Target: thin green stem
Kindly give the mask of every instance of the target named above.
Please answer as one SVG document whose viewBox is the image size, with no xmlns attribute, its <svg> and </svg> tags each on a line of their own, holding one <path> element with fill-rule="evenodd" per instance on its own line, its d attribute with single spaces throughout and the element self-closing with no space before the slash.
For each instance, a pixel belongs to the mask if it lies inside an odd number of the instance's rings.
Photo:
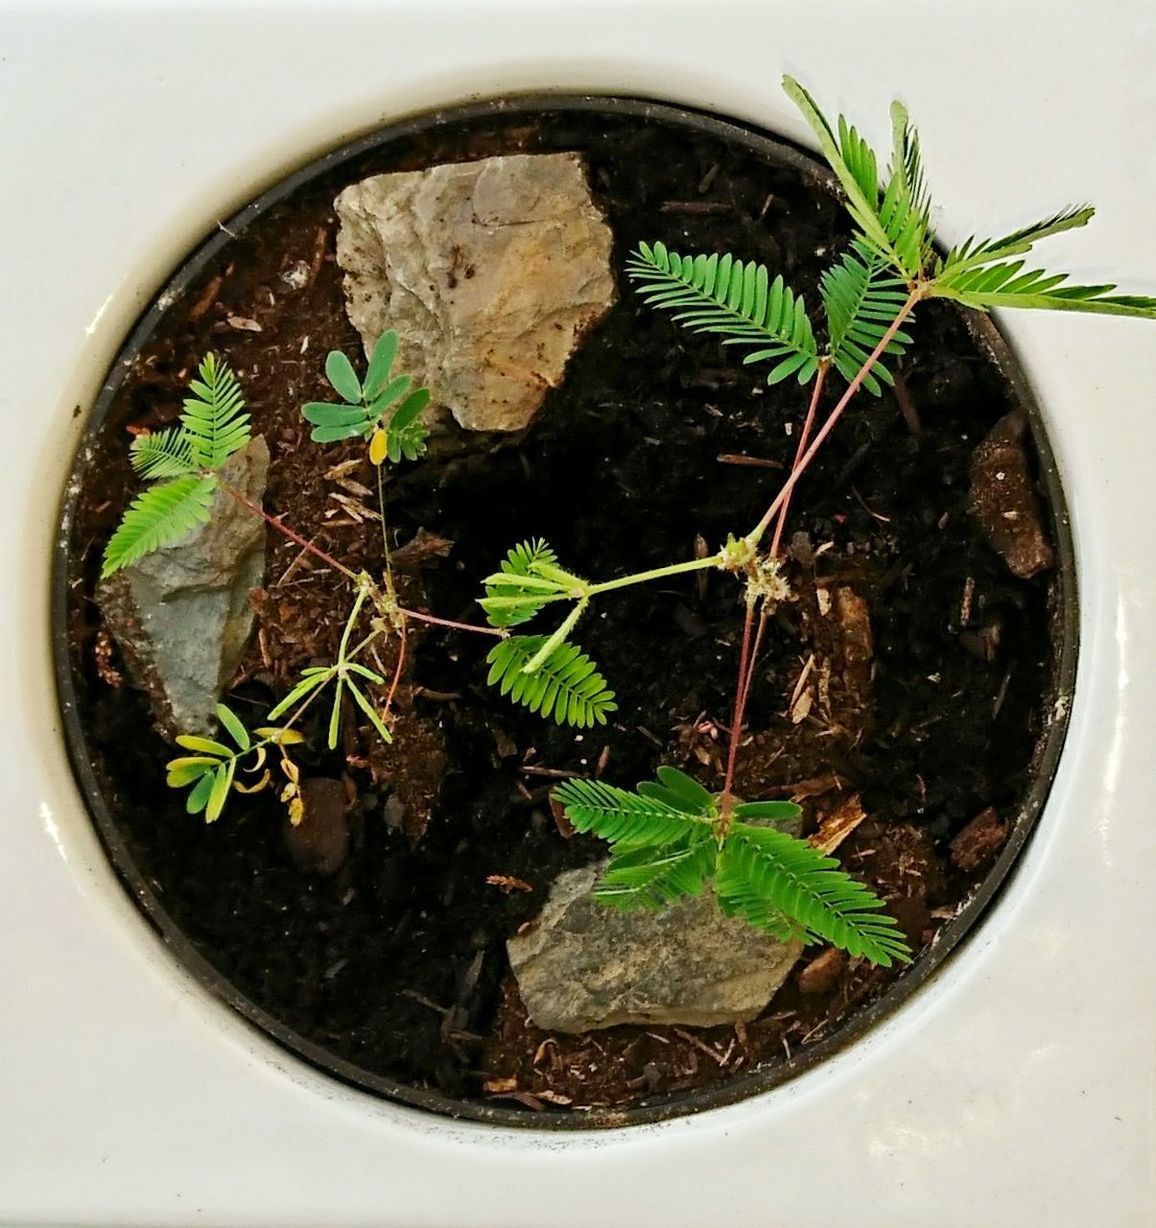
<svg viewBox="0 0 1156 1228">
<path fill-rule="evenodd" d="M 704 559 L 695 559 L 683 563 L 657 568 L 608 581 L 589 585 L 585 593 L 588 597 L 602 593 L 652 581 L 670 576 L 697 571 L 712 567 L 720 567 L 723 562 L 723 555 L 719 553 Z"/>
<path fill-rule="evenodd" d="M 346 658 L 349 661 L 353 661 L 375 640 L 383 633 L 380 629 L 374 629 L 349 651 Z"/>
<path fill-rule="evenodd" d="M 575 603 L 574 607 L 559 626 L 522 668 L 522 673 L 534 673 L 541 667 L 551 654 L 567 637 L 588 605 L 589 598 L 583 598 Z"/>
<path fill-rule="evenodd" d="M 356 597 L 350 614 L 343 632 L 338 651 L 338 664 L 345 664 L 348 643 L 362 606 L 368 594 L 368 587 L 363 583 L 358 585 Z"/>
<path fill-rule="evenodd" d="M 384 558 L 387 576 L 392 577 L 392 562 L 388 539 L 388 532 L 386 518 L 386 508 L 384 492 L 383 465 L 379 464 L 375 466 L 377 475 L 377 486 Z"/>
</svg>

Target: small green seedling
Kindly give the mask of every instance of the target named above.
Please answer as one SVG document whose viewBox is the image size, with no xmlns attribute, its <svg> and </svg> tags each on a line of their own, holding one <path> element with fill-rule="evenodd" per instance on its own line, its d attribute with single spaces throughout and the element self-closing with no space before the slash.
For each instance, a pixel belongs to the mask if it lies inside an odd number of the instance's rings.
<svg viewBox="0 0 1156 1228">
<path fill-rule="evenodd" d="M 166 783 L 173 788 L 191 787 L 186 803 L 189 814 L 204 813 L 206 822 L 212 823 L 220 816 L 229 792 L 252 793 L 261 791 L 272 782 L 266 763 L 266 747 L 271 746 L 281 748 L 284 762 L 284 747 L 305 741 L 301 734 L 289 727 L 263 726 L 255 729 L 256 740 L 234 712 L 224 703 L 216 705 L 219 724 L 234 744 L 233 748 L 217 740 L 190 734 L 179 735 L 176 740 L 179 746 L 196 753 L 190 756 L 176 758 L 168 762 Z M 237 769 L 257 776 L 257 780 L 247 785 L 237 781 Z M 289 772 L 290 779 L 296 781 L 296 776 Z"/>
<path fill-rule="evenodd" d="M 732 575 L 741 587 L 745 611 L 723 789 L 715 794 L 669 765 L 633 793 L 601 781 L 572 779 L 553 793 L 576 828 L 608 840 L 613 856 L 597 890 L 599 900 L 616 907 L 662 907 L 711 887 L 723 910 L 779 937 L 828 942 L 884 966 L 912 958 L 897 925 L 874 895 L 808 841 L 781 829 L 801 814 L 790 802 L 740 800 L 734 793 L 735 771 L 763 628 L 772 611 L 791 594 L 780 546 L 793 491 L 859 389 L 878 396 L 895 380 L 889 366 L 910 344 L 915 310 L 927 299 L 944 298 L 979 311 L 1016 307 L 1156 317 L 1156 298 L 1116 294 L 1114 284 L 1072 285 L 1065 275 L 1027 268 L 1024 258 L 1041 239 L 1088 224 L 1091 207 L 1070 208 L 996 239 L 971 239 L 942 256 L 935 252 L 919 140 L 901 103 L 893 104 L 891 161 L 883 175 L 872 147 L 844 118 L 831 127 L 802 85 L 785 77 L 784 88 L 808 121 L 842 189 L 856 233 L 817 286 L 823 316 L 813 319 L 800 292 L 764 265 L 717 252 L 682 255 L 658 241 L 638 245 L 625 270 L 648 305 L 673 312 L 678 324 L 745 350 L 744 363 L 768 363 L 767 382 L 810 385 L 810 400 L 792 468 L 758 524 L 743 535 L 732 533 L 715 553 L 596 583 L 563 568 L 554 550 L 539 538 L 515 546 L 483 582 L 479 602 L 488 626 L 457 622 L 400 606 L 394 587 L 381 465 L 419 458 L 428 438 L 422 418 L 430 393 L 393 371 L 399 340 L 391 329 L 378 340 L 363 379 L 342 352 L 329 353 L 324 371 L 340 402 L 310 402 L 301 409 L 318 444 L 364 438 L 378 474 L 384 568 L 380 581 L 346 567 L 275 518 L 268 523 L 320 558 L 353 588 L 352 604 L 335 663 L 310 667 L 269 714 L 271 720 L 290 713 L 284 727 L 261 727 L 256 742 L 223 704 L 217 713 L 236 750 L 212 739 L 179 738 L 196 755 L 170 763 L 169 783 L 190 788 L 189 810 L 218 818 L 244 757 L 261 773 L 265 745 L 280 746 L 290 815 L 301 818 L 297 771 L 283 752 L 305 710 L 333 684 L 327 744 L 335 749 L 346 692 L 380 738 L 389 741 L 389 708 L 405 659 L 407 626 L 415 620 L 498 639 L 488 657 L 490 685 L 536 714 L 579 729 L 607 723 L 618 709 L 613 690 L 571 636 L 596 598 L 620 589 L 711 568 Z M 141 476 L 156 482 L 132 504 L 105 551 L 105 575 L 178 538 L 208 517 L 222 464 L 250 438 L 241 392 L 231 372 L 208 355 L 177 427 L 135 440 L 131 460 Z M 398 640 L 397 670 L 380 710 L 365 691 L 385 680 L 357 659 L 388 635 Z M 816 430 L 824 384 L 832 372 L 846 385 Z M 510 630 L 559 610 L 554 629 L 532 636 Z M 375 613 L 369 629 L 351 649 L 352 635 L 368 604 Z M 230 489 L 255 514 L 266 514 Z"/>
<path fill-rule="evenodd" d="M 326 357 L 325 372 L 330 384 L 343 400 L 339 403 L 309 402 L 302 407 L 302 415 L 315 427 L 310 436 L 314 442 L 328 443 L 360 436 L 370 441 L 369 458 L 376 467 L 387 458 L 395 464 L 402 459 L 416 460 L 424 453 L 428 431 L 421 417 L 430 399 L 429 389 L 422 387 L 410 391 L 413 378 L 405 373 L 390 377 L 398 347 L 398 335 L 393 329 L 381 334 L 375 346 L 364 380 L 359 380 L 348 357 L 340 351 L 333 351 Z"/>
<path fill-rule="evenodd" d="M 384 686 L 385 678 L 354 659 L 371 644 L 376 636 L 373 632 L 351 650 L 349 642 L 363 605 L 373 587 L 370 577 L 363 575 L 360 579 L 352 609 L 345 625 L 338 650 L 337 660 L 330 666 L 310 667 L 302 670 L 301 679 L 269 713 L 269 719 L 277 719 L 297 705 L 310 700 L 332 683 L 334 691 L 328 727 L 327 745 L 332 751 L 337 745 L 343 694 L 347 692 L 368 719 L 379 736 L 387 743 L 393 741 L 390 732 L 356 680 L 357 679 Z"/>
<path fill-rule="evenodd" d="M 105 550 L 102 573 L 105 577 L 159 549 L 172 544 L 209 520 L 220 471 L 229 458 L 242 449 L 250 440 L 250 422 L 239 383 L 227 366 L 208 353 L 199 367 L 200 379 L 192 381 L 178 426 L 134 438 L 129 455 L 134 469 L 142 478 L 156 482 L 133 501 Z"/>
</svg>

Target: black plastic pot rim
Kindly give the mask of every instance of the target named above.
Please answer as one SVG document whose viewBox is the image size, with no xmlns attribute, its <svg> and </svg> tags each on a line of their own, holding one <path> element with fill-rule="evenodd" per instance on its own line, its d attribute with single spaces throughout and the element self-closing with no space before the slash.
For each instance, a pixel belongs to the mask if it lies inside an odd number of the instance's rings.
<svg viewBox="0 0 1156 1228">
<path fill-rule="evenodd" d="M 341 1082 L 391 1101 L 453 1119 L 524 1129 L 567 1131 L 644 1125 L 731 1104 L 768 1091 L 820 1066 L 897 1011 L 933 978 L 997 900 L 1038 821 L 1052 783 L 1067 732 L 1069 704 L 1059 703 L 1034 753 L 1032 782 L 997 860 L 954 918 L 941 930 L 936 942 L 883 995 L 845 1022 L 835 1033 L 775 1065 L 712 1088 L 664 1097 L 636 1107 L 541 1113 L 489 1102 L 463 1100 L 402 1084 L 357 1067 L 283 1025 L 224 978 L 181 932 L 134 861 L 113 820 L 91 765 L 72 673 L 67 621 L 71 529 L 82 483 L 71 480 L 100 429 L 131 366 L 169 308 L 184 295 L 205 266 L 261 216 L 306 183 L 379 146 L 445 124 L 496 116 L 562 112 L 595 112 L 658 120 L 728 139 L 764 159 L 795 168 L 815 185 L 834 190 L 833 175 L 807 152 L 776 137 L 707 112 L 634 97 L 537 93 L 480 101 L 412 116 L 360 137 L 301 166 L 213 230 L 171 276 L 129 334 L 99 392 L 66 483 L 52 577 L 53 651 L 59 703 L 68 753 L 76 779 L 112 863 L 126 887 L 175 958 L 209 992 L 292 1053 Z M 1040 481 L 1047 494 L 1058 563 L 1053 684 L 1056 698 L 1071 697 L 1075 679 L 1079 629 L 1075 557 L 1068 514 L 1055 460 L 1033 392 L 1012 351 L 989 317 L 965 312 L 968 328 L 1002 373 L 1020 407 L 1026 412 L 1040 463 Z"/>
</svg>

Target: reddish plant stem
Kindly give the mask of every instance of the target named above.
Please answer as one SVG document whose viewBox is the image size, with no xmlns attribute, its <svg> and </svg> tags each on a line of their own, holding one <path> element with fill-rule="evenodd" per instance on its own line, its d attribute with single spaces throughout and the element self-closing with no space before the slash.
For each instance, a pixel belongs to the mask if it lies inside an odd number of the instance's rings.
<svg viewBox="0 0 1156 1228">
<path fill-rule="evenodd" d="M 818 370 L 807 413 L 801 431 L 792 466 L 792 472 L 799 464 L 809 440 L 828 367 L 822 364 Z M 744 712 L 748 700 L 768 618 L 765 601 L 761 608 L 758 626 L 746 670 L 745 676 L 740 672 L 738 683 L 741 694 L 741 705 Z M 790 501 L 789 497 L 783 501 L 779 510 L 769 555 L 772 560 L 779 558 L 782 538 L 788 516 Z"/>
<path fill-rule="evenodd" d="M 222 481 L 220 486 L 248 511 L 259 517 L 286 537 L 349 579 L 357 581 L 356 574 L 324 551 L 284 524 L 282 520 L 271 515 L 237 489 Z M 443 619 L 421 612 L 398 606 L 398 610 L 404 617 L 461 631 L 472 632 L 503 638 L 505 633 L 499 629 Z"/>
<path fill-rule="evenodd" d="M 507 634 L 503 629 L 487 627 L 441 618 L 425 613 L 398 606 L 399 612 L 407 618 L 412 618 L 418 621 L 459 631 L 470 632 L 492 636 L 498 638 L 505 638 Z"/>
<path fill-rule="evenodd" d="M 758 526 L 748 539 L 758 541 L 777 514 L 777 520 L 769 555 L 770 559 L 777 559 L 792 493 L 795 486 L 871 370 L 882 355 L 921 296 L 921 290 L 917 287 L 910 291 L 908 298 L 872 353 L 868 357 L 812 442 L 807 446 L 827 368 L 820 367 L 790 474 Z M 745 616 L 734 709 L 730 731 L 727 762 L 720 805 L 721 833 L 724 837 L 730 825 L 733 801 L 733 784 L 746 707 L 767 619 L 764 603 L 753 645 L 751 635 L 755 606 L 749 602 Z"/>
<path fill-rule="evenodd" d="M 383 710 L 383 722 L 387 719 L 400 682 L 406 657 L 407 641 L 407 622 L 402 620 L 399 632 L 399 640 L 398 659 Z"/>
<path fill-rule="evenodd" d="M 745 696 L 742 681 L 746 676 L 750 655 L 754 609 L 754 603 L 748 601 L 744 623 L 738 670 L 739 684 L 736 689 L 735 702 L 730 731 L 727 761 L 720 806 L 720 837 L 725 836 L 730 824 L 733 799 L 733 783 L 745 706 Z"/>
<path fill-rule="evenodd" d="M 759 540 L 784 502 L 790 498 L 791 493 L 864 381 L 922 295 L 922 288 L 917 286 L 911 290 L 907 299 L 881 339 L 855 376 L 844 393 L 787 479 L 755 530 L 748 536 L 748 540 L 755 542 Z"/>
<path fill-rule="evenodd" d="M 740 684 L 742 695 L 742 706 L 745 711 L 762 642 L 768 618 L 768 613 L 765 601 L 761 605 L 759 621 L 749 659 L 745 676 L 740 676 Z"/>
<path fill-rule="evenodd" d="M 800 435 L 791 470 L 792 474 L 799 465 L 809 440 L 828 367 L 821 364 L 817 374 L 807 413 Z M 790 505 L 790 494 L 780 507 L 769 555 L 770 559 L 777 559 Z"/>
<path fill-rule="evenodd" d="M 251 513 L 257 516 L 291 540 L 338 572 L 351 579 L 357 579 L 354 573 L 327 553 L 284 524 L 280 519 L 271 515 L 237 489 L 221 480 L 220 486 L 243 507 Z"/>
</svg>

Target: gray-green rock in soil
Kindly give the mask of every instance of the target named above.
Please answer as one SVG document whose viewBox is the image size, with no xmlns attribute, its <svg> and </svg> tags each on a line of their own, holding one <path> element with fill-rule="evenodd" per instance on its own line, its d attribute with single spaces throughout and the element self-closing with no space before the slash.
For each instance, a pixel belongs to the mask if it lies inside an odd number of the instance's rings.
<svg viewBox="0 0 1156 1228">
<path fill-rule="evenodd" d="M 240 662 L 254 622 L 248 594 L 264 581 L 266 525 L 223 490 L 217 490 L 210 520 L 185 538 L 102 581 L 96 595 L 107 626 L 119 643 L 134 684 L 149 694 L 160 726 L 170 735 L 180 732 L 210 733 L 215 726 L 214 708 L 221 690 Z M 264 494 L 269 461 L 268 447 L 259 435 L 224 465 L 220 476 L 259 505 Z"/>
<path fill-rule="evenodd" d="M 597 903 L 591 894 L 601 868 L 593 866 L 561 874 L 552 888 L 547 903 L 531 929 L 510 939 L 506 947 L 524 1005 L 535 1025 L 549 1031 L 578 1032 L 624 1024 L 677 1024 L 705 1026 L 748 1021 L 760 1013 L 786 978 L 803 948 L 798 942 L 783 943 L 737 919 L 723 916 L 710 890 L 661 911 L 619 911 Z"/>
<path fill-rule="evenodd" d="M 460 426 L 477 431 L 517 431 L 528 425 L 550 389 L 560 383 L 568 358 L 585 332 L 607 312 L 615 297 L 611 257 L 612 234 L 589 192 L 584 163 L 577 153 L 514 155 L 371 177 L 344 190 L 334 201 L 338 216 L 337 259 L 344 272 L 347 312 L 369 353 L 381 332 L 396 328 L 400 338 L 398 368 L 430 387 L 434 406 L 448 407 Z"/>
</svg>

